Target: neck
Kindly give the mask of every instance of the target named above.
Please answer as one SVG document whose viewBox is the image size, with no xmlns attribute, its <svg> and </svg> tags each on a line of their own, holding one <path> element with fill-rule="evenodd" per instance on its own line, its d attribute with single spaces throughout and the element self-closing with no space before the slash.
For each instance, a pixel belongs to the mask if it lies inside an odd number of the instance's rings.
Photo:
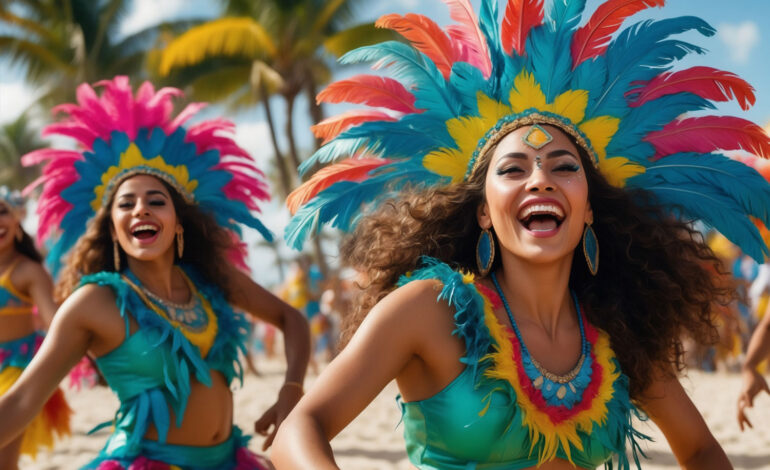
<svg viewBox="0 0 770 470">
<path fill-rule="evenodd" d="M 571 255 L 551 263 L 543 264 L 535 264 L 521 258 L 517 258 L 507 253 L 502 253 L 502 269 L 497 271 L 496 275 L 513 315 L 518 319 L 523 319 L 539 324 L 550 337 L 555 337 L 558 325 L 562 319 L 575 317 L 569 292 L 569 282 L 572 259 Z"/>
<path fill-rule="evenodd" d="M 172 251 L 167 254 L 151 260 L 141 260 L 128 256 L 128 268 L 138 279 L 145 287 L 154 293 L 166 299 L 174 299 L 173 293 L 184 281 L 174 269 L 174 256 Z"/>
<path fill-rule="evenodd" d="M 4 266 L 8 264 L 13 261 L 17 254 L 16 250 L 13 243 L 10 243 L 7 247 L 0 249 L 0 266 Z"/>
</svg>

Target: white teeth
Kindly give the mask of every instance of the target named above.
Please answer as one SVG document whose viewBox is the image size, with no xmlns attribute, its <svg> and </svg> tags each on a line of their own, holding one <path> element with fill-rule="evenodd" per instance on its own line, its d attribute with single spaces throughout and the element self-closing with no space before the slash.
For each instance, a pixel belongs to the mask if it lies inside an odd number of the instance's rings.
<svg viewBox="0 0 770 470">
<path fill-rule="evenodd" d="M 523 209 L 519 217 L 520 220 L 526 219 L 528 217 L 533 214 L 539 214 L 552 215 L 560 219 L 564 219 L 564 214 L 562 210 L 558 205 L 552 204 L 532 204 Z"/>
<path fill-rule="evenodd" d="M 8 230 L 7 228 L 3 228 L 1 229 L 0 230 L 0 236 L 4 236 L 7 232 Z"/>
<path fill-rule="evenodd" d="M 145 230 L 157 231 L 158 229 L 156 226 L 147 224 L 143 224 L 145 225 L 140 225 L 134 228 L 132 231 L 134 233 Z"/>
</svg>

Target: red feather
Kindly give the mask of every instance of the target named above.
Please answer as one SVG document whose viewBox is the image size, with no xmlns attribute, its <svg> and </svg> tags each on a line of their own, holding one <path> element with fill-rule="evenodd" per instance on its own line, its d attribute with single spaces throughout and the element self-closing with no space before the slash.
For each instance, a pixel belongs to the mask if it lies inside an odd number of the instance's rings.
<svg viewBox="0 0 770 470">
<path fill-rule="evenodd" d="M 390 160 L 375 158 L 351 158 L 324 168 L 317 172 L 311 179 L 304 183 L 296 189 L 287 197 L 286 204 L 292 215 L 303 205 L 309 201 L 319 193 L 339 181 L 361 181 L 367 178 L 370 171 L 392 162 Z"/>
<path fill-rule="evenodd" d="M 759 126 L 752 122 L 739 118 L 727 116 L 707 116 L 689 118 L 669 123 L 663 129 L 651 133 L 643 139 L 652 144 L 656 150 L 655 158 L 682 152 L 691 152 L 708 153 L 719 150 L 744 150 L 764 158 L 770 157 L 770 136 Z"/>
<path fill-rule="evenodd" d="M 316 137 L 324 139 L 323 144 L 328 142 L 344 131 L 363 122 L 376 121 L 394 121 L 397 119 L 380 111 L 364 109 L 365 110 L 355 110 L 346 112 L 326 119 L 315 125 L 310 127 Z"/>
<path fill-rule="evenodd" d="M 530 29 L 541 24 L 544 16 L 543 7 L 543 0 L 509 0 L 506 9 L 502 25 L 501 35 L 503 48 L 511 56 L 514 49 L 519 56 L 525 55 L 525 45 Z"/>
<path fill-rule="evenodd" d="M 689 92 L 713 101 L 727 101 L 734 98 L 738 101 L 743 110 L 748 110 L 756 101 L 753 87 L 735 74 L 708 67 L 698 66 L 676 72 L 666 72 L 659 75 L 644 86 L 627 93 L 635 100 L 629 105 L 635 107 L 663 96 L 683 92 Z"/>
<path fill-rule="evenodd" d="M 571 50 L 573 61 L 573 69 L 586 60 L 603 54 L 612 36 L 619 28 L 625 19 L 642 10 L 654 6 L 663 6 L 666 0 L 609 0 L 598 7 L 586 25 L 579 28 L 574 34 L 571 45 Z"/>
<path fill-rule="evenodd" d="M 400 82 L 390 78 L 371 75 L 358 75 L 348 79 L 335 82 L 319 93 L 317 97 L 317 103 L 325 102 L 336 103 L 343 102 L 365 104 L 375 107 L 381 107 L 405 113 L 417 113 L 422 111 L 414 107 L 416 99 Z"/>
<path fill-rule="evenodd" d="M 403 16 L 396 14 L 391 14 L 380 17 L 375 24 L 378 27 L 391 29 L 399 33 L 411 42 L 413 46 L 432 60 L 445 78 L 450 76 L 452 66 L 458 58 L 455 50 L 448 36 L 436 23 L 426 16 L 410 13 Z"/>
</svg>

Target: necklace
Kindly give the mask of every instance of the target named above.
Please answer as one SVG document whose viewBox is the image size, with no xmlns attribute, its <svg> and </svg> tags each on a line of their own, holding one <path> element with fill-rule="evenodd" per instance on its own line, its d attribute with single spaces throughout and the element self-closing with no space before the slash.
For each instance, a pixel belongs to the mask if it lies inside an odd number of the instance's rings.
<svg viewBox="0 0 770 470">
<path fill-rule="evenodd" d="M 525 371 L 535 389 L 539 390 L 549 405 L 560 405 L 570 408 L 582 397 L 582 393 L 590 381 L 591 364 L 590 351 L 590 346 L 586 338 L 580 306 L 573 291 L 572 296 L 577 311 L 581 337 L 581 353 L 575 366 L 568 372 L 562 375 L 552 373 L 544 368 L 529 352 L 523 340 L 509 305 L 495 274 L 493 272 L 491 277 L 500 298 L 502 302 L 520 347 Z"/>
<path fill-rule="evenodd" d="M 190 291 L 190 298 L 186 303 L 182 304 L 176 303 L 165 299 L 152 292 L 132 275 L 127 281 L 142 298 L 147 305 L 153 308 L 156 312 L 176 326 L 192 332 L 199 333 L 206 331 L 210 321 L 211 315 L 208 308 L 204 304 L 197 290 L 190 279 L 183 272 L 182 275 L 187 284 Z"/>
</svg>

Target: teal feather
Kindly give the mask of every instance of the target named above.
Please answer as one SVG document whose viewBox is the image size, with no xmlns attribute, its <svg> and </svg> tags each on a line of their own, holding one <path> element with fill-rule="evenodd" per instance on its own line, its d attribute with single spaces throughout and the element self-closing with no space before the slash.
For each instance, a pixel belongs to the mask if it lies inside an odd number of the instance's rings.
<svg viewBox="0 0 770 470">
<path fill-rule="evenodd" d="M 503 65 L 506 61 L 507 54 L 504 52 L 500 38 L 500 26 L 498 18 L 498 0 L 482 0 L 479 15 L 479 27 L 486 40 L 489 50 L 492 67 L 492 74 L 489 79 L 493 83 L 499 83 L 502 74 L 504 70 Z"/>
<path fill-rule="evenodd" d="M 449 80 L 450 87 L 457 96 L 459 104 L 463 114 L 470 115 L 474 115 L 478 114 L 478 107 L 476 95 L 466 91 L 471 90 L 480 90 L 489 96 L 494 96 L 490 89 L 490 83 L 483 76 L 482 72 L 477 68 L 466 62 L 456 62 L 452 68 Z"/>
<path fill-rule="evenodd" d="M 433 115 L 447 119 L 456 116 L 458 111 L 458 105 L 455 96 L 447 89 L 446 82 L 437 67 L 426 55 L 407 45 L 396 41 L 388 41 L 378 44 L 359 48 L 349 52 L 340 58 L 340 62 L 344 64 L 353 64 L 365 62 L 374 62 L 372 67 L 376 69 L 387 67 L 394 76 L 406 79 L 413 88 L 409 90 L 416 97 L 415 106 L 420 109 L 424 109 L 425 115 Z"/>
</svg>

